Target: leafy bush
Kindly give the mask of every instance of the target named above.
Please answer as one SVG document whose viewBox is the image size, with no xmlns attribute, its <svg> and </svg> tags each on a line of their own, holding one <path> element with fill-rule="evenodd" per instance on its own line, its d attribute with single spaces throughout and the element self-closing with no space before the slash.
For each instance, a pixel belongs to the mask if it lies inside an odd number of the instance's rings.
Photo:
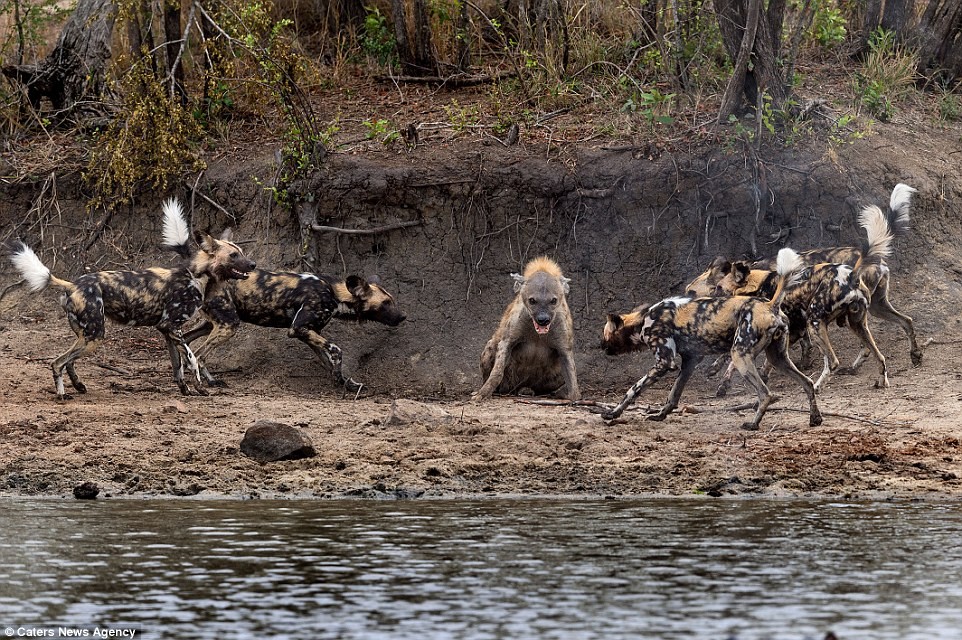
<svg viewBox="0 0 962 640">
<path fill-rule="evenodd" d="M 882 121 L 890 119 L 895 111 L 895 105 L 913 92 L 917 74 L 916 70 L 918 61 L 915 53 L 896 43 L 895 34 L 880 28 L 871 35 L 869 42 L 869 52 L 854 79 L 856 97 L 861 105 L 872 115 Z"/>
</svg>

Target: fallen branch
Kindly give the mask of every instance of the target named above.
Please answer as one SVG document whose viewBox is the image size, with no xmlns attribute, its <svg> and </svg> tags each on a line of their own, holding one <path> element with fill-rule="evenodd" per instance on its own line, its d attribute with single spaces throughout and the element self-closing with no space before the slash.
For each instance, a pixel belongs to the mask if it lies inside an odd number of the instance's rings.
<svg viewBox="0 0 962 640">
<path fill-rule="evenodd" d="M 124 369 L 111 365 L 103 363 L 93 363 L 97 366 L 104 369 L 118 373 L 125 376 L 132 377 L 133 375 L 132 373 Z"/>
<path fill-rule="evenodd" d="M 27 281 L 25 279 L 21 279 L 5 287 L 0 293 L 0 302 L 10 290 L 21 285 Z"/>
<path fill-rule="evenodd" d="M 237 222 L 237 217 L 211 198 L 196 189 L 196 184 L 192 187 L 191 187 L 185 183 L 186 186 L 191 189 L 191 193 L 199 196 L 204 200 L 229 217 L 232 221 Z M 198 175 L 198 180 L 200 179 L 200 175 Z"/>
<path fill-rule="evenodd" d="M 498 82 L 503 79 L 516 76 L 516 72 L 504 72 L 491 75 L 472 76 L 464 74 L 449 76 L 414 76 L 404 75 L 400 76 L 390 75 L 382 75 L 376 76 L 376 79 L 383 82 L 388 81 L 398 83 L 440 84 L 455 88 L 475 86 L 482 84 Z"/>
<path fill-rule="evenodd" d="M 538 399 L 516 398 L 513 400 L 517 403 L 529 404 L 543 406 L 576 406 L 591 407 L 600 406 L 599 402 L 592 400 L 579 400 L 575 401 L 560 399 Z"/>
<path fill-rule="evenodd" d="M 886 426 L 886 423 L 875 419 L 862 417 L 849 414 L 821 411 L 823 416 L 846 419 L 851 421 L 860 422 L 877 426 Z M 733 411 L 752 410 L 757 408 L 757 403 L 750 402 L 725 408 L 720 410 L 735 412 Z M 768 412 L 777 411 L 803 413 L 807 414 L 810 410 L 790 407 L 769 407 Z"/>
<path fill-rule="evenodd" d="M 379 233 L 383 233 L 399 229 L 421 225 L 424 221 L 407 221 L 383 226 L 370 229 L 350 229 L 314 224 L 310 225 L 312 230 L 318 232 L 326 232 L 347 235 L 374 235 Z"/>
</svg>

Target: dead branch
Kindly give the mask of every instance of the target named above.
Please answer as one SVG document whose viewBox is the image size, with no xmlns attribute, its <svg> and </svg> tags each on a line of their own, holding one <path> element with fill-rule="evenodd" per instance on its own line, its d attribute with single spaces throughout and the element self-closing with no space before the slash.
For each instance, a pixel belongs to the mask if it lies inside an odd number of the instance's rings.
<svg viewBox="0 0 962 640">
<path fill-rule="evenodd" d="M 460 74 L 451 76 L 434 76 L 382 75 L 376 76 L 377 81 L 401 83 L 441 84 L 453 88 L 469 87 L 483 84 L 499 82 L 504 79 L 517 76 L 516 72 L 506 71 L 495 74 L 475 75 Z"/>
<path fill-rule="evenodd" d="M 191 193 L 197 195 L 223 213 L 236 223 L 237 217 L 214 200 L 201 192 L 196 190 L 196 182 L 193 188 L 185 183 L 185 186 L 191 189 Z"/>
<path fill-rule="evenodd" d="M 410 227 L 421 225 L 424 221 L 406 221 L 369 229 L 351 229 L 321 225 L 315 223 L 310 226 L 312 230 L 318 232 L 324 232 L 348 235 L 373 235 Z"/>
<path fill-rule="evenodd" d="M 109 364 L 103 363 L 94 363 L 96 366 L 125 376 L 132 377 L 133 375 L 132 373 L 124 369 Z"/>
<path fill-rule="evenodd" d="M 880 427 L 886 426 L 886 423 L 875 419 L 862 417 L 849 414 L 821 411 L 823 416 L 838 418 L 869 424 Z M 723 411 L 739 411 L 752 409 L 756 409 L 756 403 L 749 402 L 721 409 Z M 804 409 L 789 407 L 769 407 L 768 412 L 777 411 L 802 413 L 809 414 L 809 409 Z"/>
<path fill-rule="evenodd" d="M 25 279 L 21 279 L 5 287 L 0 293 L 0 302 L 10 290 L 21 285 L 27 281 Z"/>
<path fill-rule="evenodd" d="M 573 401 L 561 399 L 541 399 L 513 398 L 516 403 L 544 406 L 576 406 L 591 407 L 600 406 L 598 402 L 593 400 L 581 400 Z"/>
</svg>

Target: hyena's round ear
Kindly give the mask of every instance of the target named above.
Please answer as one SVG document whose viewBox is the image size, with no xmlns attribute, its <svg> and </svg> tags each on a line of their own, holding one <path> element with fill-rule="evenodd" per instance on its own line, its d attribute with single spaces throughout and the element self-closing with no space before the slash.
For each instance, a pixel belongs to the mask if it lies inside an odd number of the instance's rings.
<svg viewBox="0 0 962 640">
<path fill-rule="evenodd" d="M 346 287 L 354 296 L 359 297 L 363 296 L 365 292 L 369 289 L 368 283 L 365 279 L 355 275 L 351 275 L 346 278 L 345 283 Z"/>
<path fill-rule="evenodd" d="M 525 282 L 525 278 L 520 274 L 516 273 L 512 273 L 511 276 L 514 281 L 514 290 L 516 293 L 520 291 Z"/>
<path fill-rule="evenodd" d="M 563 287 L 564 294 L 567 295 L 570 293 L 570 286 L 571 279 L 566 277 L 561 276 L 561 280 Z"/>
</svg>

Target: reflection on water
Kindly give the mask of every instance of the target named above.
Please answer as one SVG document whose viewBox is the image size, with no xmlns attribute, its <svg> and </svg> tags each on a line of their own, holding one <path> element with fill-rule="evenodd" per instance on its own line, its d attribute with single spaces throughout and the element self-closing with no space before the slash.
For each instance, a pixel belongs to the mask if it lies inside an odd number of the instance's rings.
<svg viewBox="0 0 962 640">
<path fill-rule="evenodd" d="M 962 635 L 962 509 L 956 504 L 829 503 L 817 501 L 674 499 L 604 501 L 518 500 L 383 502 L 350 501 L 32 501 L 4 500 L 0 523 L 0 624 L 142 623 L 150 638 L 403 638 L 432 639 L 615 638 L 820 639 L 831 629 L 843 640 L 949 638 Z"/>
</svg>

